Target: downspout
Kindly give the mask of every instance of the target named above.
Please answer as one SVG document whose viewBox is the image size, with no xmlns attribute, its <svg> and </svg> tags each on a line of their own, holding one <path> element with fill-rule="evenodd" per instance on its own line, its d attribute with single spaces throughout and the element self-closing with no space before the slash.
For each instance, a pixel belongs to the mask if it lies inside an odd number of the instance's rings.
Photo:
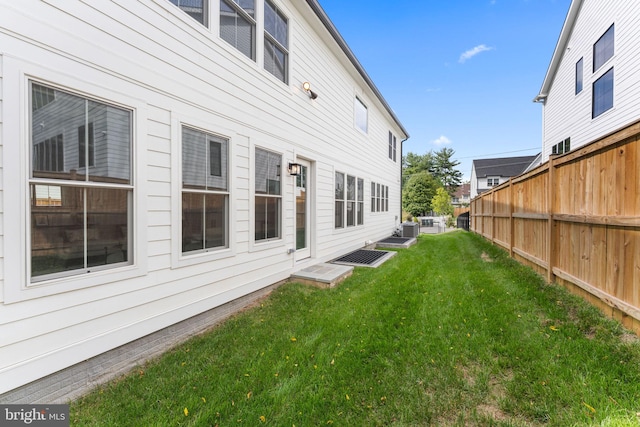
<svg viewBox="0 0 640 427">
<path fill-rule="evenodd" d="M 403 143 L 409 139 L 409 137 L 408 137 L 403 140 L 400 141 L 400 185 L 400 208 L 399 223 L 402 223 L 402 215 L 403 209 L 402 211 L 403 201 Z"/>
</svg>

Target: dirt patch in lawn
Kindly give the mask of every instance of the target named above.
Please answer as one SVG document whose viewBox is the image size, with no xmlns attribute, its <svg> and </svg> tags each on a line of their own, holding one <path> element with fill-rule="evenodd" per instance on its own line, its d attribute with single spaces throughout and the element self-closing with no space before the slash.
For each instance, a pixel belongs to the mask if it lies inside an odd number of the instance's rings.
<svg viewBox="0 0 640 427">
<path fill-rule="evenodd" d="M 486 252 L 482 252 L 481 257 L 482 260 L 486 262 L 493 262 L 493 260 Z"/>
</svg>

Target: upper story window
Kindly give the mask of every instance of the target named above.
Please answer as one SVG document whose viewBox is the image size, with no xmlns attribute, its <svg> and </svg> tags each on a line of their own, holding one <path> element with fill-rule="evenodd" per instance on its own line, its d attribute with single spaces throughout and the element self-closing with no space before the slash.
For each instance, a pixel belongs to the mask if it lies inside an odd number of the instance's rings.
<svg viewBox="0 0 640 427">
<path fill-rule="evenodd" d="M 198 251 L 205 252 L 215 248 L 228 248 L 228 140 L 194 129 L 183 127 L 182 132 L 182 253 Z"/>
<path fill-rule="evenodd" d="M 255 33 L 256 29 L 255 12 L 255 0 L 220 0 L 220 37 L 232 45 L 252 60 L 255 60 Z"/>
<path fill-rule="evenodd" d="M 132 244 L 131 234 L 133 195 L 131 155 L 132 149 L 132 111 L 71 93 L 31 82 L 30 86 L 32 103 L 30 112 L 31 166 L 29 179 L 30 197 L 30 273 L 32 282 L 86 273 L 132 263 Z"/>
<path fill-rule="evenodd" d="M 390 131 L 389 132 L 389 158 L 396 162 L 396 150 L 397 140 L 395 135 Z"/>
<path fill-rule="evenodd" d="M 264 68 L 275 76 L 280 80 L 286 83 L 288 82 L 288 20 L 276 6 L 270 0 L 265 0 L 264 7 Z"/>
<path fill-rule="evenodd" d="M 605 63 L 614 55 L 614 23 L 609 28 L 600 38 L 593 46 L 593 73 L 597 70 Z"/>
<path fill-rule="evenodd" d="M 356 127 L 365 133 L 369 132 L 368 131 L 368 111 L 366 106 L 357 96 L 355 99 L 355 121 Z"/>
<path fill-rule="evenodd" d="M 207 6 L 208 0 L 170 0 L 170 2 L 177 6 L 194 19 L 206 27 L 208 25 L 207 18 Z"/>
<path fill-rule="evenodd" d="M 592 104 L 592 118 L 595 118 L 612 108 L 613 108 L 614 92 L 614 68 L 611 68 L 593 83 Z"/>
<path fill-rule="evenodd" d="M 490 187 L 499 185 L 499 178 L 487 178 L 487 186 Z"/>
<path fill-rule="evenodd" d="M 576 95 L 582 91 L 583 87 L 583 58 L 582 58 L 576 63 L 575 78 L 575 93 Z"/>
</svg>

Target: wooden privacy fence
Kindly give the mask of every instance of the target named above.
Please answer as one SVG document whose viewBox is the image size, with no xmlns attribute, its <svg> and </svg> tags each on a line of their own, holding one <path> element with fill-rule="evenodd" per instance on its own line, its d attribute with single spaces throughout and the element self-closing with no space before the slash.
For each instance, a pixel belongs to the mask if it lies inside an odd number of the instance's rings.
<svg viewBox="0 0 640 427">
<path fill-rule="evenodd" d="M 547 278 L 548 282 L 558 282 L 591 302 L 635 332 L 640 332 L 640 121 L 569 153 L 559 156 L 552 156 L 548 162 L 533 170 L 476 197 L 471 203 L 471 230 L 508 250 L 511 256 L 520 262 L 532 267 Z"/>
</svg>

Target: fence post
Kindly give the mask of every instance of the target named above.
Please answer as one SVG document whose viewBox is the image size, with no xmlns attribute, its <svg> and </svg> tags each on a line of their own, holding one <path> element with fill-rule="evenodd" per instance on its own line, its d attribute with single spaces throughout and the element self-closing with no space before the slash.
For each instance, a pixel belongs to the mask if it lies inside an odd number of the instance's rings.
<svg viewBox="0 0 640 427">
<path fill-rule="evenodd" d="M 514 210 L 514 206 L 513 183 L 513 178 L 509 178 L 509 189 L 508 193 L 509 197 L 508 204 L 509 202 L 509 249 L 510 257 L 513 258 L 514 256 L 513 248 L 514 246 L 514 220 L 513 216 Z"/>
<path fill-rule="evenodd" d="M 554 283 L 554 277 L 553 270 L 556 260 L 556 241 L 555 222 L 553 218 L 555 210 L 555 155 L 550 155 L 548 163 L 548 177 L 547 200 L 547 223 L 547 248 L 548 260 L 547 283 Z"/>
</svg>

